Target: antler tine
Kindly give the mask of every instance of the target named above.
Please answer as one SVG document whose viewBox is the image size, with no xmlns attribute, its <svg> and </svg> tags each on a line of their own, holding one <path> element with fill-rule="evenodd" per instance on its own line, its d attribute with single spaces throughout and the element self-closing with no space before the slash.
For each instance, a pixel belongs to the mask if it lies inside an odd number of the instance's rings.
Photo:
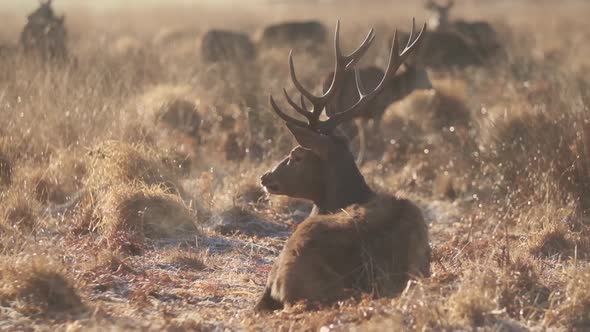
<svg viewBox="0 0 590 332">
<path fill-rule="evenodd" d="M 427 25 L 428 24 L 424 23 L 418 35 L 411 44 L 409 44 L 410 40 L 408 40 L 408 44 L 401 53 L 400 56 L 400 61 L 403 63 L 409 54 L 409 52 L 413 49 L 418 47 L 422 40 L 422 38 L 423 32 L 427 29 Z M 414 17 L 413 19 L 413 28 L 411 29 L 414 29 L 415 21 Z"/>
<path fill-rule="evenodd" d="M 302 95 L 300 95 L 301 108 L 304 110 L 307 110 L 307 105 L 305 103 L 304 96 Z M 308 111 L 307 113 L 309 113 Z"/>
<path fill-rule="evenodd" d="M 273 109 L 278 116 L 281 117 L 284 121 L 288 123 L 292 123 L 299 126 L 306 127 L 307 125 L 306 123 L 300 120 L 294 118 L 288 115 L 281 110 L 275 102 L 271 94 L 270 99 L 270 103 Z"/>
<path fill-rule="evenodd" d="M 382 79 L 376 88 L 368 94 L 365 94 L 363 85 L 360 79 L 358 71 L 355 67 L 355 79 L 360 98 L 355 104 L 348 109 L 333 116 L 326 121 L 320 124 L 318 130 L 325 133 L 329 133 L 341 123 L 352 119 L 362 112 L 364 111 L 364 106 L 382 91 L 385 86 L 401 65 L 409 54 L 410 51 L 414 50 L 422 39 L 423 33 L 427 27 L 425 23 L 419 34 L 413 42 L 408 43 L 400 55 L 399 50 L 399 43 L 397 35 L 397 29 L 394 33 L 393 42 L 391 48 L 390 55 L 386 71 Z"/>
<path fill-rule="evenodd" d="M 334 42 L 335 63 L 335 67 L 332 78 L 332 81 L 327 91 L 319 98 L 317 103 L 310 99 L 312 103 L 313 107 L 313 114 L 319 118 L 320 115 L 323 110 L 328 102 L 335 94 L 340 88 L 341 83 L 345 69 L 346 65 L 346 58 L 342 54 L 340 46 L 340 20 L 338 19 L 336 24 Z"/>
<path fill-rule="evenodd" d="M 368 50 L 375 38 L 374 29 L 370 30 L 364 40 L 358 48 L 347 56 L 342 55 L 340 47 L 340 21 L 338 20 L 336 25 L 334 42 L 335 60 L 335 67 L 331 84 L 327 91 L 321 96 L 316 96 L 302 86 L 296 76 L 293 58 L 293 50 L 289 54 L 289 63 L 290 75 L 294 85 L 301 94 L 301 105 L 297 105 L 291 98 L 285 88 L 283 91 L 290 106 L 307 119 L 308 123 L 289 116 L 278 107 L 271 94 L 270 101 L 273 110 L 285 121 L 300 126 L 307 127 L 328 134 L 340 123 L 351 119 L 362 112 L 367 103 L 380 93 L 403 62 L 411 50 L 415 48 L 421 39 L 427 24 L 425 24 L 416 39 L 412 41 L 415 28 L 415 20 L 413 20 L 410 37 L 403 51 L 399 53 L 399 44 L 396 31 L 394 34 L 394 38 L 386 72 L 377 87 L 371 93 L 366 93 L 364 86 L 360 77 L 360 73 L 356 65 L 360 59 Z M 326 106 L 340 89 L 346 71 L 354 68 L 354 72 L 356 85 L 360 98 L 353 106 L 343 112 L 337 114 L 322 123 L 319 119 Z M 311 112 L 306 108 L 305 99 L 309 100 L 313 106 Z"/>
<path fill-rule="evenodd" d="M 298 113 L 304 116 L 311 122 L 311 113 L 307 111 L 302 107 L 301 107 L 294 102 L 289 95 L 286 89 L 284 88 L 283 87 L 283 91 L 287 101 L 291 107 L 295 109 Z"/>
<path fill-rule="evenodd" d="M 375 37 L 374 29 L 370 30 L 364 40 L 358 48 L 350 54 L 346 56 L 342 55 L 340 47 L 340 40 L 339 36 L 340 28 L 340 21 L 338 20 L 336 25 L 334 46 L 335 50 L 335 68 L 331 85 L 321 98 L 324 103 L 318 105 L 314 104 L 314 108 L 313 112 L 319 117 L 324 107 L 339 89 L 342 82 L 344 73 L 355 65 L 362 57 L 370 47 Z"/>
<path fill-rule="evenodd" d="M 371 28 L 364 40 L 358 48 L 349 55 L 344 57 L 347 63 L 346 68 L 347 70 L 355 66 L 358 61 L 362 58 L 371 45 L 374 40 L 375 36 L 374 30 L 375 29 Z"/>
<path fill-rule="evenodd" d="M 291 50 L 289 54 L 289 59 L 290 73 L 291 79 L 294 85 L 301 94 L 303 95 L 314 104 L 319 102 L 322 100 L 312 94 L 302 86 L 302 85 L 298 80 L 296 76 L 293 60 L 293 50 Z"/>
<path fill-rule="evenodd" d="M 410 32 L 410 34 L 406 43 L 405 49 L 406 48 L 408 48 L 413 39 L 415 30 L 415 18 L 413 18 L 412 21 L 412 26 Z M 394 31 L 397 32 L 397 31 L 398 30 Z"/>
<path fill-rule="evenodd" d="M 334 96 L 335 92 L 339 89 L 338 84 L 342 79 L 344 69 L 343 61 L 347 59 L 341 55 L 339 35 L 340 27 L 340 21 L 338 20 L 336 25 L 334 45 L 335 51 L 335 68 L 334 75 L 331 87 L 322 96 L 316 96 L 306 89 L 302 85 L 297 78 L 294 65 L 293 56 L 293 50 L 290 51 L 289 56 L 289 66 L 291 79 L 295 87 L 301 94 L 301 107 L 295 103 L 285 91 L 285 95 L 289 104 L 299 113 L 307 118 L 309 122 L 308 126 L 315 127 L 323 110 L 330 99 Z M 313 108 L 310 113 L 305 106 L 304 98 L 307 98 L 312 104 Z M 284 119 L 285 119 L 286 114 L 279 109 L 277 113 Z"/>
</svg>

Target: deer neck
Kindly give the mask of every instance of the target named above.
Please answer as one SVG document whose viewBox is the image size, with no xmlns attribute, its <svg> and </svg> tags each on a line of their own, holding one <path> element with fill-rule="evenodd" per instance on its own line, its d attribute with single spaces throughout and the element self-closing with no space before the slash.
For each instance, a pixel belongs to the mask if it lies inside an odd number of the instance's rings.
<svg viewBox="0 0 590 332">
<path fill-rule="evenodd" d="M 324 214 L 335 213 L 352 204 L 363 204 L 369 201 L 374 195 L 373 191 L 369 188 L 351 156 L 349 160 L 339 160 L 340 162 L 331 162 L 324 172 L 325 186 L 322 195 L 313 201 L 315 205 L 313 212 L 319 214 Z"/>
</svg>

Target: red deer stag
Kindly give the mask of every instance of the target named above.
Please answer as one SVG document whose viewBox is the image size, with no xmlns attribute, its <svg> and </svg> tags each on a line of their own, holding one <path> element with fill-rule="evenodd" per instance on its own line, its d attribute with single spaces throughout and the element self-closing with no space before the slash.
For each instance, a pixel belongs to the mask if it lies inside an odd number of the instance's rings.
<svg viewBox="0 0 590 332">
<path fill-rule="evenodd" d="M 201 56 L 203 61 L 207 63 L 224 62 L 237 62 L 254 60 L 256 56 L 256 50 L 254 45 L 248 35 L 238 32 L 223 30 L 210 30 L 203 36 L 201 44 Z"/>
<path fill-rule="evenodd" d="M 66 60 L 67 58 L 65 20 L 64 16 L 57 17 L 51 7 L 51 0 L 45 2 L 41 2 L 40 7 L 28 16 L 27 22 L 20 36 L 20 43 L 25 53 L 38 55 L 45 60 Z"/>
<path fill-rule="evenodd" d="M 303 21 L 299 22 L 286 22 L 267 26 L 263 31 L 260 40 L 260 45 L 267 48 L 278 47 L 293 47 L 293 44 L 302 44 L 310 50 L 314 50 L 325 42 L 327 33 L 326 29 L 322 23 L 317 21 Z"/>
<path fill-rule="evenodd" d="M 286 123 L 287 127 L 300 145 L 294 148 L 289 155 L 272 170 L 261 177 L 261 183 L 269 193 L 311 200 L 315 205 L 313 214 L 300 224 L 286 243 L 270 273 L 265 290 L 256 307 L 260 311 L 280 309 L 300 301 L 315 303 L 329 303 L 347 296 L 352 291 L 374 292 L 380 295 L 394 294 L 404 288 L 409 278 L 415 276 L 428 276 L 430 268 L 430 251 L 427 228 L 420 210 L 410 201 L 384 194 L 377 194 L 369 188 L 358 168 L 344 138 L 333 134 L 337 126 L 356 117 L 366 110 L 366 105 L 383 90 L 398 68 L 421 41 L 426 24 L 414 40 L 410 40 L 400 54 L 398 40 L 395 34 L 387 69 L 378 86 L 367 94 L 356 65 L 372 43 L 374 36 L 372 29 L 362 44 L 349 55 L 341 55 L 338 22 L 335 33 L 335 69 L 330 89 L 321 96 L 315 96 L 303 87 L 296 77 L 291 53 L 289 57 L 291 79 L 298 90 L 313 106 L 311 111 L 306 110 L 304 101 L 299 105 L 284 91 L 288 102 L 307 122 L 294 118 L 282 111 L 271 95 L 270 100 L 272 108 Z M 360 100 L 344 111 L 338 112 L 326 120 L 319 120 L 324 109 L 335 102 L 336 93 L 344 82 L 345 72 L 354 69 Z"/>
<path fill-rule="evenodd" d="M 446 4 L 442 5 L 438 3 L 433 0 L 427 0 L 425 4 L 426 8 L 434 12 L 435 15 L 428 22 L 431 29 L 435 29 L 435 30 L 447 28 L 449 23 L 449 16 L 450 10 L 454 4 L 454 0 L 448 0 Z"/>
<path fill-rule="evenodd" d="M 496 33 L 493 28 L 487 22 L 469 22 L 461 20 L 451 21 L 449 15 L 455 1 L 449 0 L 444 6 L 432 0 L 428 0 L 425 4 L 426 8 L 434 12 L 434 16 L 432 20 L 434 23 L 433 30 L 426 34 L 424 44 L 418 55 L 419 61 L 423 64 L 435 67 L 442 67 L 450 65 L 480 65 L 495 54 L 500 49 L 500 44 L 497 39 Z"/>
</svg>

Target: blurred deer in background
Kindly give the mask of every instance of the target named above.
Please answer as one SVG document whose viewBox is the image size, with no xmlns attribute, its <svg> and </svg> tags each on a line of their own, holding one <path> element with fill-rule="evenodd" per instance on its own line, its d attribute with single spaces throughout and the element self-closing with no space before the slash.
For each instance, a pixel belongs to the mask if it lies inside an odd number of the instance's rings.
<svg viewBox="0 0 590 332">
<path fill-rule="evenodd" d="M 309 50 L 314 51 L 326 41 L 326 36 L 327 34 L 325 26 L 320 22 L 316 21 L 302 21 L 300 22 L 294 21 L 292 22 L 286 22 L 270 25 L 264 28 L 259 42 L 262 47 L 270 48 L 275 47 L 292 47 L 297 44 L 300 44 Z"/>
<path fill-rule="evenodd" d="M 245 34 L 237 32 L 225 30 L 209 30 L 203 37 L 201 43 L 201 58 L 205 63 L 226 62 L 234 62 L 253 61 L 256 57 L 256 49 L 249 36 Z"/>
<path fill-rule="evenodd" d="M 296 230 L 288 240 L 270 272 L 265 290 L 256 307 L 257 310 L 276 310 L 300 301 L 329 303 L 350 295 L 350 290 L 370 292 L 380 295 L 392 295 L 404 288 L 410 277 L 428 276 L 430 268 L 430 251 L 427 228 L 419 208 L 409 201 L 385 194 L 378 194 L 371 190 L 359 170 L 344 138 L 333 133 L 337 127 L 367 111 L 367 106 L 387 85 L 403 62 L 421 43 L 426 24 L 417 36 L 413 39 L 414 25 L 407 44 L 400 54 L 398 38 L 395 33 L 387 68 L 377 87 L 368 92 L 364 87 L 357 63 L 369 48 L 375 37 L 372 29 L 362 44 L 349 55 L 343 55 L 340 49 L 339 22 L 335 32 L 335 69 L 330 88 L 321 96 L 314 96 L 300 84 L 295 73 L 292 52 L 289 57 L 291 79 L 302 96 L 300 104 L 295 103 L 284 89 L 288 104 L 307 121 L 294 118 L 282 111 L 271 95 L 269 103 L 299 143 L 283 161 L 261 177 L 261 183 L 269 193 L 314 201 L 314 212 Z M 319 118 L 325 109 L 333 107 L 348 71 L 354 71 L 356 86 L 360 98 L 354 105 L 332 115 L 326 121 Z M 305 98 L 312 104 L 312 111 L 307 110 Z"/>
<path fill-rule="evenodd" d="M 20 42 L 24 52 L 28 54 L 36 54 L 45 60 L 66 60 L 68 56 L 66 45 L 66 31 L 64 23 L 65 16 L 57 17 L 51 6 L 51 0 L 45 2 L 41 2 L 40 7 L 28 16 L 27 23 L 21 33 Z"/>
<path fill-rule="evenodd" d="M 434 0 L 426 0 L 425 7 L 435 13 L 431 20 L 431 30 L 425 37 L 424 46 L 420 51 L 418 56 L 419 62 L 425 65 L 437 67 L 442 67 L 450 65 L 480 65 L 495 54 L 496 54 L 500 46 L 495 30 L 489 23 L 480 21 L 470 22 L 462 20 L 450 21 L 450 11 L 454 5 L 454 0 L 449 0 L 443 5 L 438 3 Z"/>
<path fill-rule="evenodd" d="M 258 53 L 255 45 L 248 34 L 236 31 L 212 29 L 207 31 L 201 39 L 200 52 L 205 71 L 201 77 L 203 85 L 212 90 L 211 94 L 225 95 L 227 103 L 236 103 L 246 108 L 257 108 L 258 102 L 255 91 L 259 91 L 259 74 L 256 64 Z"/>
<path fill-rule="evenodd" d="M 426 8 L 434 12 L 435 15 L 429 19 L 428 24 L 430 28 L 435 30 L 440 29 L 444 29 L 448 26 L 449 22 L 449 13 L 454 4 L 454 0 L 447 0 L 446 4 L 442 5 L 438 3 L 434 0 L 427 0 L 425 4 Z"/>
<path fill-rule="evenodd" d="M 370 130 L 375 136 L 379 136 L 379 123 L 385 111 L 389 105 L 404 98 L 415 90 L 432 89 L 432 84 L 425 69 L 414 64 L 410 65 L 406 62 L 401 73 L 396 73 L 386 84 L 381 92 L 373 100 L 368 103 L 364 112 L 358 115 L 359 121 L 344 123 L 341 127 L 342 131 L 351 141 L 358 137 L 359 141 L 356 159 L 359 164 L 363 162 L 366 148 L 365 127 L 371 123 Z M 347 71 L 344 76 L 343 82 L 340 90 L 335 93 L 334 102 L 326 107 L 326 115 L 331 116 L 354 105 L 359 99 L 353 71 Z M 359 73 L 363 78 L 363 83 L 367 89 L 375 89 L 384 75 L 383 69 L 373 66 L 367 66 L 359 69 Z M 323 83 L 323 91 L 326 92 L 330 87 L 334 73 L 330 72 Z M 407 37 L 402 39 L 408 41 Z"/>
</svg>

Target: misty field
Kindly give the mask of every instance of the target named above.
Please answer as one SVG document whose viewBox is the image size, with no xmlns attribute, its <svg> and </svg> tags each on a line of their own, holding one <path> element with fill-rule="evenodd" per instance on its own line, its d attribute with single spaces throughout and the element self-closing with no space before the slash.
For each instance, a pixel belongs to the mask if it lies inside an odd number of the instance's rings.
<svg viewBox="0 0 590 332">
<path fill-rule="evenodd" d="M 280 96 L 282 87 L 295 92 L 289 76 L 288 47 L 257 50 L 256 60 L 237 59 L 228 63 L 204 63 L 200 51 L 202 37 L 211 27 L 242 31 L 256 40 L 265 25 L 291 19 L 318 19 L 328 27 L 328 41 L 317 50 L 293 49 L 300 81 L 319 94 L 323 77 L 333 69 L 332 37 L 336 19 L 340 17 L 342 48 L 349 53 L 373 26 L 378 36 L 362 63 L 385 67 L 393 30 L 408 30 L 414 17 L 420 26 L 430 15 L 419 2 L 389 1 L 301 4 L 172 7 L 93 12 L 76 7 L 62 8 L 57 0 L 53 8 L 66 16 L 69 54 L 76 59 L 65 63 L 46 63 L 30 57 L 0 53 L 0 331 L 254 330 L 483 331 L 590 331 L 590 20 L 590 4 L 585 1 L 457 1 L 451 17 L 487 21 L 496 29 L 503 49 L 483 66 L 427 68 L 434 88 L 415 92 L 389 106 L 380 123 L 369 124 L 378 129 L 366 131 L 367 150 L 360 171 L 375 190 L 411 199 L 420 207 L 428 223 L 433 256 L 431 277 L 411 281 L 398 297 L 378 297 L 365 294 L 310 311 L 303 305 L 272 313 L 257 313 L 252 310 L 264 287 L 269 272 L 286 239 L 313 208 L 310 202 L 270 195 L 260 185 L 260 176 L 285 156 L 296 143 L 282 121 L 271 111 L 268 96 Z M 26 16 L 1 12 L 0 45 L 16 45 Z M 187 109 L 176 115 L 171 109 Z"/>
</svg>

